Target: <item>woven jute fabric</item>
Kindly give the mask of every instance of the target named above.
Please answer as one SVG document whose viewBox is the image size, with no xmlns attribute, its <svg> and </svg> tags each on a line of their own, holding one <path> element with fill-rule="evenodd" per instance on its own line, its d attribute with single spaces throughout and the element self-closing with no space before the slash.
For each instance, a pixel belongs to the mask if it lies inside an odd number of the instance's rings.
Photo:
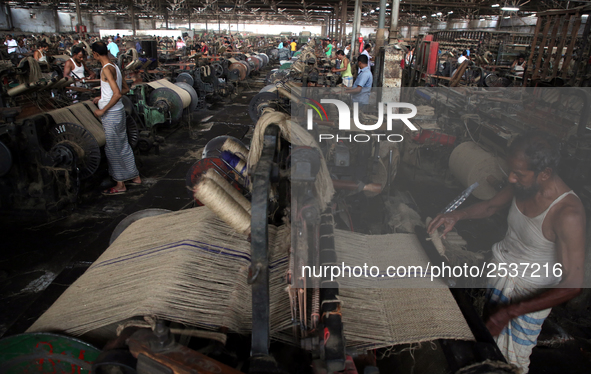
<svg viewBox="0 0 591 374">
<path fill-rule="evenodd" d="M 339 298 L 342 302 L 342 315 L 348 346 L 363 348 L 377 348 L 399 344 L 414 343 L 442 339 L 474 340 L 472 333 L 448 288 L 438 279 L 433 280 L 426 275 L 429 259 L 414 234 L 367 235 L 339 230 L 335 230 L 335 246 L 340 267 L 343 263 L 347 266 L 376 266 L 381 271 L 377 277 L 347 277 L 339 278 Z M 397 267 L 421 266 L 423 270 L 423 277 L 408 274 L 404 277 L 389 277 L 386 271 L 388 266 Z"/>
<path fill-rule="evenodd" d="M 205 329 L 224 327 L 239 333 L 249 333 L 251 329 L 251 287 L 247 282 L 250 259 L 250 244 L 245 236 L 235 232 L 206 207 L 202 207 L 140 219 L 127 228 L 104 253 L 27 331 L 56 331 L 74 335 L 80 335 L 136 317 L 151 316 Z M 444 288 L 425 289 L 417 288 L 377 288 L 371 289 L 341 288 L 339 297 L 343 303 L 342 310 L 347 346 L 372 348 L 444 338 L 469 340 L 473 338 L 449 291 Z M 291 341 L 292 325 L 286 279 L 290 233 L 288 226 L 277 227 L 269 226 L 270 297 L 271 337 L 285 341 Z M 401 247 L 387 251 L 408 251 L 405 261 L 412 262 L 426 259 L 413 235 L 400 234 L 381 236 L 368 236 L 336 230 L 337 247 L 347 247 L 340 250 L 343 260 L 351 264 L 364 258 L 378 261 L 392 255 L 383 248 L 392 248 L 392 241 L 399 242 Z"/>
</svg>

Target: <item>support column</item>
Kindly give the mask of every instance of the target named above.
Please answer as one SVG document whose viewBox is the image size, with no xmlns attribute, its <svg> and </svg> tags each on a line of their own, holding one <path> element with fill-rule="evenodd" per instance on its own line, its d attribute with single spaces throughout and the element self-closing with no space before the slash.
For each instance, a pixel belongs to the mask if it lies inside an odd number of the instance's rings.
<svg viewBox="0 0 591 374">
<path fill-rule="evenodd" d="M 56 7 L 53 8 L 54 23 L 55 29 L 58 34 L 60 31 L 60 25 L 59 21 L 58 8 Z"/>
<path fill-rule="evenodd" d="M 152 29 L 155 30 L 156 28 L 156 18 L 155 20 L 154 16 L 152 16 L 151 21 L 152 25 Z"/>
<path fill-rule="evenodd" d="M 354 14 L 353 21 L 353 29 L 351 41 L 351 58 L 359 54 L 358 48 L 359 48 L 358 38 L 360 33 L 361 13 L 362 8 L 362 4 L 361 0 L 355 0 Z"/>
<path fill-rule="evenodd" d="M 87 31 L 90 33 L 94 32 L 95 27 L 94 22 L 92 17 L 92 13 L 88 12 L 87 14 L 88 16 L 88 20 Z M 58 22 L 59 24 L 59 21 Z"/>
<path fill-rule="evenodd" d="M 341 11 L 341 25 L 340 36 L 339 36 L 342 47 L 343 51 L 345 47 L 347 34 L 346 29 L 348 15 L 347 14 L 348 1 L 346 0 L 342 0 Z"/>
<path fill-rule="evenodd" d="M 375 53 L 377 53 L 381 47 L 385 44 L 386 35 L 385 22 L 386 0 L 380 0 L 380 5 L 378 23 L 378 28 L 377 32 L 376 39 Z"/>
<path fill-rule="evenodd" d="M 168 10 L 166 7 L 164 10 L 164 14 L 166 30 L 170 29 L 169 28 Z"/>
<path fill-rule="evenodd" d="M 77 24 L 78 26 L 82 25 L 82 21 L 80 5 L 80 0 L 75 0 L 77 17 Z M 79 28 L 78 29 L 79 36 L 82 37 L 81 29 Z"/>
<path fill-rule="evenodd" d="M 207 19 L 205 19 L 205 30 L 206 34 L 208 30 L 208 26 Z"/>
<path fill-rule="evenodd" d="M 135 16 L 134 1 L 132 0 L 130 0 L 129 3 L 130 12 L 132 28 L 133 36 L 136 36 L 136 21 Z"/>
<path fill-rule="evenodd" d="M 191 9 L 189 5 L 188 10 L 188 28 L 190 32 L 191 29 Z"/>
<path fill-rule="evenodd" d="M 392 4 L 391 17 L 391 21 L 389 37 L 390 40 L 397 39 L 398 35 L 398 28 L 399 12 L 400 0 L 393 0 Z M 409 28 L 410 30 L 410 25 Z"/>
</svg>

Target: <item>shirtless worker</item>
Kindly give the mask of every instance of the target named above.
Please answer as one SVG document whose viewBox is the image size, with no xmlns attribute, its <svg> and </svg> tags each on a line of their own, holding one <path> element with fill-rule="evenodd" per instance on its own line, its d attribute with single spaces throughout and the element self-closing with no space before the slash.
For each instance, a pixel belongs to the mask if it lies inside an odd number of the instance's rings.
<svg viewBox="0 0 591 374">
<path fill-rule="evenodd" d="M 508 185 L 490 200 L 481 202 L 464 209 L 437 216 L 427 229 L 431 233 L 444 224 L 443 235 L 447 234 L 460 219 L 488 218 L 503 208 L 510 205 L 507 234 L 502 241 L 493 245 L 493 261 L 500 270 L 500 264 L 505 263 L 505 268 L 517 276 L 499 276 L 488 279 L 488 303 L 491 313 L 485 323 L 508 362 L 518 366 L 527 374 L 530 361 L 529 357 L 535 345 L 543 323 L 553 307 L 568 301 L 580 293 L 584 277 L 585 239 L 586 218 L 584 209 L 580 200 L 557 174 L 560 155 L 557 141 L 541 132 L 532 132 L 516 138 L 511 145 L 507 159 L 509 167 Z M 553 271 L 555 264 L 562 270 L 562 274 Z"/>
</svg>

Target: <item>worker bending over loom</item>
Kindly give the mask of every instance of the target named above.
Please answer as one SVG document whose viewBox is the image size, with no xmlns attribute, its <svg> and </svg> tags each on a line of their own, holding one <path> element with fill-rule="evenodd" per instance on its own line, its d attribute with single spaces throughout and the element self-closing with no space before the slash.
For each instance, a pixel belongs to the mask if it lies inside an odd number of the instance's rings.
<svg viewBox="0 0 591 374">
<path fill-rule="evenodd" d="M 488 297 L 489 314 L 486 324 L 508 362 L 518 366 L 527 374 L 532 350 L 535 345 L 543 323 L 553 307 L 573 298 L 580 293 L 584 277 L 585 237 L 585 211 L 579 198 L 556 173 L 560 155 L 557 141 L 542 133 L 534 132 L 517 137 L 513 142 L 508 153 L 509 184 L 490 200 L 481 202 L 465 209 L 437 216 L 427 228 L 431 234 L 440 226 L 444 225 L 443 235 L 447 234 L 460 219 L 488 218 L 509 204 L 508 229 L 505 239 L 493 245 L 493 262 L 519 265 L 517 277 L 500 276 L 501 272 L 494 278 L 489 278 Z M 536 262 L 543 270 L 546 263 L 552 271 L 554 264 L 560 264 L 563 274 L 557 277 L 553 271 L 534 275 Z"/>
<path fill-rule="evenodd" d="M 80 81 L 87 76 L 91 79 L 95 78 L 95 73 L 90 71 L 86 66 L 85 61 L 86 57 L 86 53 L 84 48 L 76 46 L 72 50 L 72 58 L 65 62 L 63 73 L 64 71 L 64 77 L 73 77 L 76 81 Z M 77 86 L 81 83 L 76 83 Z"/>
</svg>

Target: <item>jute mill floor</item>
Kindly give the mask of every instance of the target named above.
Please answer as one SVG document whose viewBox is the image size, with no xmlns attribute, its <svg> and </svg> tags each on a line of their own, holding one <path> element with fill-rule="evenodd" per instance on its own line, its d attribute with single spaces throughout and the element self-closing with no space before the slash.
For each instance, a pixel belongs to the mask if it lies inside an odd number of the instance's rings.
<svg viewBox="0 0 591 374">
<path fill-rule="evenodd" d="M 65 212 L 64 218 L 46 224 L 43 216 L 41 220 L 30 214 L 2 214 L 0 230 L 3 241 L 0 247 L 0 300 L 3 306 L 0 310 L 0 337 L 24 332 L 107 248 L 112 231 L 120 220 L 133 212 L 151 207 L 178 210 L 190 202 L 184 183 L 185 173 L 195 160 L 199 149 L 215 136 L 227 134 L 240 138 L 244 137 L 251 122 L 246 111 L 250 100 L 262 86 L 251 83 L 251 88 L 232 100 L 232 105 L 218 106 L 193 118 L 196 124 L 205 119 L 201 126 L 212 130 L 197 133 L 198 137 L 192 139 L 186 128 L 167 133 L 166 145 L 160 149 L 161 155 L 142 156 L 139 160 L 141 173 L 147 183 L 144 187 L 132 187 L 128 195 L 101 197 L 99 187 L 84 196 L 85 203 L 70 211 Z M 580 336 L 590 340 L 591 335 L 572 319 L 560 325 L 577 339 L 552 346 L 535 348 L 532 360 L 531 374 L 554 373 L 587 373 L 591 362 L 591 348 L 581 343 Z M 445 186 L 437 179 L 426 181 L 408 174 L 397 178 L 397 188 L 411 191 L 419 206 L 422 217 L 432 216 L 461 192 L 461 188 Z M 503 218 L 485 223 L 461 222 L 461 235 L 480 250 L 489 248 L 492 243 L 504 234 Z M 546 339 L 552 338 L 556 332 L 545 324 L 542 333 Z M 241 124 L 245 126 L 229 126 L 217 124 L 211 126 L 211 122 Z M 352 214 L 355 225 L 366 218 Z"/>
</svg>

